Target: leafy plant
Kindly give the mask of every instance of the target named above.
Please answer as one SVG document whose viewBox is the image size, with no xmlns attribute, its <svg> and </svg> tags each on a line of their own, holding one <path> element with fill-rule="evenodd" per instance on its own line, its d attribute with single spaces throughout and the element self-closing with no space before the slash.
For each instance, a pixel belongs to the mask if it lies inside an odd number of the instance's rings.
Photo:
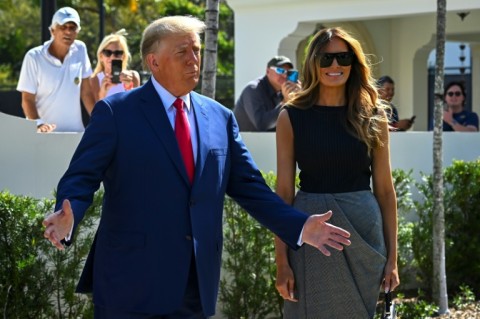
<svg viewBox="0 0 480 319">
<path fill-rule="evenodd" d="M 47 270 L 47 262 L 42 256 L 48 245 L 43 238 L 43 232 L 41 223 L 45 214 L 52 209 L 53 203 L 47 200 L 41 201 L 26 197 L 18 197 L 7 192 L 0 192 L 0 265 L 0 305 L 3 318 L 39 318 L 43 315 L 52 316 L 53 314 L 50 305 L 51 284 L 54 278 L 53 274 Z"/>
<path fill-rule="evenodd" d="M 467 284 L 474 290 L 480 290 L 480 260 L 476 258 L 466 258 L 466 256 L 480 256 L 480 238 L 477 233 L 480 228 L 480 182 L 480 159 L 472 162 L 456 161 L 444 170 L 444 179 L 445 195 L 444 199 L 445 215 L 445 244 L 447 281 L 449 292 L 456 293 L 462 284 Z M 425 287 L 430 287 L 433 274 L 432 265 L 432 213 L 433 201 L 431 176 L 423 176 L 423 182 L 416 185 L 425 199 L 421 202 L 416 202 L 415 204 L 419 220 L 414 226 L 412 245 L 414 256 L 419 268 L 419 278 Z"/>
<path fill-rule="evenodd" d="M 466 307 L 468 305 L 474 302 L 475 302 L 475 295 L 468 285 L 462 285 L 459 287 L 460 293 L 456 295 L 453 299 L 453 303 L 457 309 L 462 309 Z"/>
<path fill-rule="evenodd" d="M 2 232 L 0 237 L 0 303 L 2 318 L 93 318 L 93 307 L 88 297 L 74 293 L 76 283 L 93 238 L 94 226 L 100 214 L 102 192 L 97 192 L 93 203 L 78 230 L 78 234 L 73 244 L 64 251 L 57 251 L 43 236 L 43 229 L 42 222 L 46 214 L 52 212 L 54 208 L 54 200 L 44 199 L 40 200 L 25 196 L 16 196 L 6 192 L 0 192 L 0 228 Z"/>
<path fill-rule="evenodd" d="M 283 301 L 275 289 L 275 275 L 276 271 L 273 234 L 263 227 L 251 217 L 237 204 L 231 198 L 226 198 L 224 207 L 225 215 L 225 223 L 223 269 L 225 273 L 220 284 L 220 299 L 223 314 L 230 319 L 248 318 L 249 319 L 280 318 L 283 305 Z M 273 188 L 277 177 L 272 173 L 263 174 L 269 186 Z"/>
<path fill-rule="evenodd" d="M 435 315 L 438 311 L 438 307 L 424 300 L 415 300 L 417 301 L 405 302 L 400 303 L 396 306 L 396 310 L 398 314 L 399 318 L 406 319 L 412 319 L 427 318 Z"/>
<path fill-rule="evenodd" d="M 414 204 L 412 198 L 411 187 L 414 183 L 412 175 L 412 170 L 406 171 L 399 169 L 392 170 L 392 175 L 397 198 L 398 224 L 398 259 L 399 275 L 402 282 L 402 286 L 407 286 L 415 280 L 415 267 L 413 250 L 412 245 L 414 222 L 408 216 L 414 208 Z"/>
</svg>

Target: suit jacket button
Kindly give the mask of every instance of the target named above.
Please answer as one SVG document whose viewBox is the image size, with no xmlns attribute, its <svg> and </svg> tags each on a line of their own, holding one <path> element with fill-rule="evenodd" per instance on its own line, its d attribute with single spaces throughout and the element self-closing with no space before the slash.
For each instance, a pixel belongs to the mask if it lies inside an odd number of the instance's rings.
<svg viewBox="0 0 480 319">
<path fill-rule="evenodd" d="M 187 235 L 185 236 L 186 240 L 191 241 L 192 239 L 193 238 L 189 235 Z"/>
<path fill-rule="evenodd" d="M 191 206 L 195 205 L 195 201 L 194 200 L 190 200 L 189 202 L 189 206 Z"/>
</svg>

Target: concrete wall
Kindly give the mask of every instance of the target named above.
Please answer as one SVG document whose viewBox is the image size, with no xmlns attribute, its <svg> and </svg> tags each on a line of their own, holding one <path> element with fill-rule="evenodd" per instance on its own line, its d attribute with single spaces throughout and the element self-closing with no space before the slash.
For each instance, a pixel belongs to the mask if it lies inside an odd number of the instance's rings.
<svg viewBox="0 0 480 319">
<path fill-rule="evenodd" d="M 58 181 L 68 166 L 71 157 L 82 135 L 81 133 L 63 133 L 37 134 L 34 122 L 1 113 L 0 115 L 0 189 L 7 189 L 16 194 L 23 194 L 39 198 L 45 197 L 52 198 L 52 192 L 56 188 Z M 433 165 L 432 152 L 432 132 L 400 132 L 391 134 L 391 157 L 392 167 L 406 170 L 413 169 L 415 178 L 419 178 L 420 172 L 431 173 Z M 443 156 L 444 166 L 449 166 L 454 158 L 469 161 L 478 159 L 480 155 L 480 133 L 444 133 L 443 138 Z M 241 134 L 260 169 L 266 172 L 271 171 L 276 172 L 276 150 L 274 133 L 245 133 Z"/>
</svg>

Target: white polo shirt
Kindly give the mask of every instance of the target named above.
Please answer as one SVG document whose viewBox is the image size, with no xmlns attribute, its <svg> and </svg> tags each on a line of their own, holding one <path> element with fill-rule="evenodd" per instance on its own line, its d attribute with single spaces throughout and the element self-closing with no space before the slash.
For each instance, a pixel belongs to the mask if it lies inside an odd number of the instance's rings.
<svg viewBox="0 0 480 319">
<path fill-rule="evenodd" d="M 51 55 L 47 50 L 53 41 L 51 40 L 44 43 L 44 45 L 33 48 L 27 52 L 24 58 L 19 79 L 17 86 L 17 90 L 35 94 L 35 100 L 38 113 L 41 119 L 47 123 L 56 124 L 55 132 L 84 132 L 84 127 L 82 122 L 80 98 L 80 91 L 82 80 L 88 80 L 92 73 L 91 64 L 87 52 L 85 44 L 81 41 L 75 40 L 63 62 Z"/>
</svg>

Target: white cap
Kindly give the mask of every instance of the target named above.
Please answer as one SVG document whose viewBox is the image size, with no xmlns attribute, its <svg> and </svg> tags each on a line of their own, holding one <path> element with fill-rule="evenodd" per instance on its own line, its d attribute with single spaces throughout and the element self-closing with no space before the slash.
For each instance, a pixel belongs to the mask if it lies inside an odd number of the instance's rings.
<svg viewBox="0 0 480 319">
<path fill-rule="evenodd" d="M 80 18 L 78 12 L 74 9 L 70 7 L 64 7 L 56 11 L 56 12 L 53 17 L 51 27 L 53 27 L 58 24 L 59 25 L 63 25 L 68 22 L 72 22 L 76 24 L 78 28 L 79 31 L 80 29 Z"/>
</svg>

